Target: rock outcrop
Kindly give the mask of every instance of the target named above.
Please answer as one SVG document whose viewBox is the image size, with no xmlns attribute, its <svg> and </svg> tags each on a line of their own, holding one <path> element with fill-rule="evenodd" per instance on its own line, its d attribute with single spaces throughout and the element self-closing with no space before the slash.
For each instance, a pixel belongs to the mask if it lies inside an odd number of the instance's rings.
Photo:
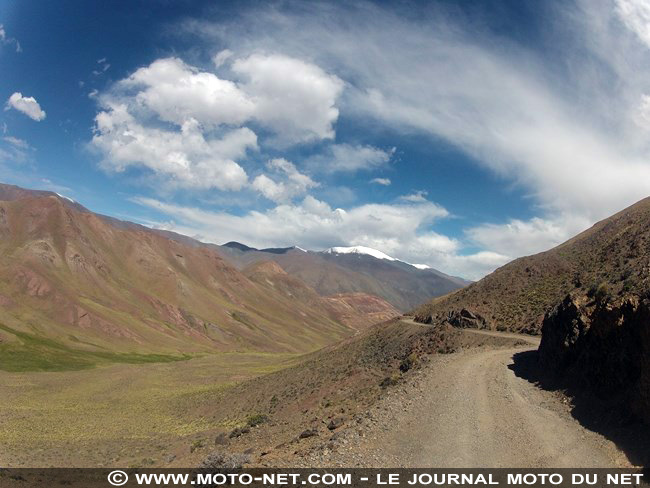
<svg viewBox="0 0 650 488">
<path fill-rule="evenodd" d="M 465 307 L 459 311 L 449 311 L 446 321 L 454 327 L 465 328 L 474 328 L 481 329 L 486 328 L 486 321 L 482 316 L 467 309 Z"/>
<path fill-rule="evenodd" d="M 570 294 L 544 317 L 542 329 L 542 339 L 539 350 L 540 362 L 545 371 L 578 387 L 587 389 L 602 397 L 630 408 L 631 412 L 650 424 L 650 298 L 632 294 L 615 298 L 605 297 L 592 298 L 578 294 Z"/>
</svg>

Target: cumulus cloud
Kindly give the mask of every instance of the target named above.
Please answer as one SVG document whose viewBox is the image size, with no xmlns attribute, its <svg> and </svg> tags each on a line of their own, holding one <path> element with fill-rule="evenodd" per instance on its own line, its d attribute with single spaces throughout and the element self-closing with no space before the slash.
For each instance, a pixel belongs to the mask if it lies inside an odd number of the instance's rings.
<svg viewBox="0 0 650 488">
<path fill-rule="evenodd" d="M 17 110 L 23 113 L 35 121 L 40 121 L 44 120 L 46 116 L 46 112 L 42 110 L 39 104 L 34 97 L 24 97 L 20 92 L 16 92 L 11 95 L 6 103 L 5 110 L 8 110 L 12 108 Z"/>
<path fill-rule="evenodd" d="M 282 158 L 278 158 L 272 160 L 267 163 L 267 168 L 279 176 L 282 181 L 276 181 L 263 174 L 256 177 L 252 183 L 251 187 L 268 199 L 278 203 L 288 201 L 297 196 L 303 195 L 310 189 L 319 185 L 308 176 L 299 172 L 294 164 Z"/>
<path fill-rule="evenodd" d="M 205 126 L 240 125 L 250 119 L 255 109 L 255 104 L 234 82 L 221 79 L 213 73 L 202 71 L 188 65 L 178 58 L 158 59 L 148 66 L 138 69 L 131 75 L 117 84 L 116 89 L 118 97 L 128 103 L 132 112 L 136 113 L 143 110 L 150 111 L 157 115 L 161 120 L 179 125 L 192 118 Z"/>
<path fill-rule="evenodd" d="M 298 203 L 282 204 L 263 212 L 251 211 L 243 215 L 236 215 L 176 205 L 149 198 L 135 198 L 137 203 L 154 209 L 170 217 L 171 221 L 152 224 L 158 227 L 190 235 L 207 242 L 220 243 L 233 239 L 257 247 L 284 246 L 298 245 L 304 248 L 317 250 L 335 246 L 362 245 L 378 249 L 407 262 L 425 263 L 448 272 L 475 279 L 505 263 L 509 258 L 494 252 L 484 251 L 467 255 L 462 255 L 462 245 L 459 241 L 432 231 L 431 224 L 450 215 L 446 209 L 430 201 L 412 202 L 400 202 L 389 204 L 366 204 L 346 209 L 335 208 L 311 196 L 307 196 Z"/>
<path fill-rule="evenodd" d="M 526 221 L 515 219 L 503 224 L 483 224 L 466 230 L 467 237 L 474 243 L 479 246 L 496 252 L 511 259 L 525 255 L 541 252 L 569 239 L 574 235 L 588 227 L 590 223 L 587 219 L 570 215 L 566 215 L 561 217 L 550 219 L 536 217 Z"/>
<path fill-rule="evenodd" d="M 215 188 L 223 190 L 240 190 L 248 181 L 246 172 L 235 160 L 245 155 L 246 151 L 257 147 L 257 139 L 255 134 L 247 128 L 234 129 L 226 132 L 220 137 L 206 137 L 201 130 L 200 125 L 195 119 L 187 119 L 178 130 L 150 127 L 142 125 L 130 114 L 126 105 L 106 101 L 103 111 L 96 116 L 92 145 L 105 155 L 101 166 L 110 171 L 121 172 L 132 166 L 146 167 L 157 174 L 167 178 L 168 182 L 176 186 L 204 189 Z"/>
<path fill-rule="evenodd" d="M 255 102 L 255 117 L 259 122 L 275 131 L 277 141 L 284 144 L 334 138 L 334 122 L 338 119 L 339 111 L 335 104 L 345 85 L 337 76 L 330 75 L 314 64 L 283 55 L 269 55 L 253 54 L 253 55 L 235 60 L 232 64 L 232 70 L 246 80 L 239 86 Z"/>
<path fill-rule="evenodd" d="M 387 186 L 391 185 L 391 180 L 388 178 L 372 178 L 374 179 L 370 180 L 370 183 L 374 184 L 378 184 L 383 186 Z"/>
<path fill-rule="evenodd" d="M 320 153 L 311 157 L 307 160 L 306 164 L 315 170 L 327 173 L 347 172 L 351 173 L 364 170 L 372 170 L 384 167 L 389 163 L 396 149 L 392 148 L 385 150 L 373 146 L 365 145 L 355 145 L 343 143 L 344 144 L 332 144 Z"/>
<path fill-rule="evenodd" d="M 231 80 L 223 79 L 214 73 L 196 68 L 175 57 L 159 59 L 147 66 L 141 67 L 103 93 L 92 92 L 90 96 L 97 99 L 101 108 L 95 119 L 94 136 L 90 144 L 103 155 L 102 168 L 119 172 L 133 166 L 146 168 L 173 185 L 190 188 L 238 190 L 246 185 L 248 177 L 239 160 L 246 159 L 247 151 L 258 148 L 258 138 L 252 127 L 260 127 L 269 141 L 280 144 L 296 144 L 313 140 L 332 138 L 334 133 L 333 125 L 339 114 L 334 104 L 342 89 L 342 82 L 312 64 L 285 56 L 257 54 L 233 60 L 232 68 L 240 79 Z M 283 172 L 287 182 L 278 182 L 263 174 L 254 180 L 254 188 L 273 201 L 280 201 L 295 196 L 316 185 L 304 176 L 275 166 L 278 171 Z M 215 58 L 215 64 L 223 63 L 233 52 L 221 52 Z"/>
</svg>

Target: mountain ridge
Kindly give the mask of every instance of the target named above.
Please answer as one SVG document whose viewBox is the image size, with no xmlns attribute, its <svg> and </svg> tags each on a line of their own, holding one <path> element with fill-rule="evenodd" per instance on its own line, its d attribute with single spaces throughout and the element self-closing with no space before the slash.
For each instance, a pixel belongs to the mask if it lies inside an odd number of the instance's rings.
<svg viewBox="0 0 650 488">
<path fill-rule="evenodd" d="M 369 248 L 359 249 L 358 245 L 348 248 L 333 248 L 323 251 L 311 251 L 302 249 L 296 246 L 286 248 L 256 249 L 238 242 L 229 242 L 220 247 L 225 258 L 239 269 L 243 269 L 251 263 L 271 259 L 276 261 L 286 272 L 299 278 L 324 296 L 352 293 L 368 293 L 382 298 L 404 313 L 434 296 L 440 296 L 467 285 L 468 281 L 445 274 L 432 268 L 423 269 L 391 257 L 382 252 Z M 331 249 L 350 249 L 352 252 L 336 252 Z M 388 256 L 388 260 L 377 256 Z M 371 253 L 358 251 L 364 251 L 369 249 Z"/>
<path fill-rule="evenodd" d="M 114 354 L 192 354 L 223 351 L 307 352 L 354 334 L 357 329 L 345 324 L 332 309 L 330 302 L 314 293 L 316 302 L 301 301 L 278 290 L 264 281 L 255 282 L 229 264 L 214 245 L 204 245 L 190 238 L 95 214 L 79 204 L 51 192 L 31 191 L 8 185 L 0 185 L 0 344 L 5 356 L 10 355 L 17 369 L 37 353 L 52 358 L 42 368 L 55 369 L 65 363 L 65 356 L 80 357 L 75 367 L 92 366 L 104 351 L 112 351 L 109 360 L 125 358 Z M 376 302 L 376 313 L 394 315 L 395 311 L 386 303 Z"/>
</svg>

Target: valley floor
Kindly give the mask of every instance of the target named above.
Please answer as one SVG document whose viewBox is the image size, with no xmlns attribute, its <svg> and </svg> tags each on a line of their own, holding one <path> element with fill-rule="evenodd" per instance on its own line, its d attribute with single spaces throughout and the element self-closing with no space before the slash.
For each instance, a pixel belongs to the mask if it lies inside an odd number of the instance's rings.
<svg viewBox="0 0 650 488">
<path fill-rule="evenodd" d="M 173 446 L 183 445 L 186 451 L 197 434 L 225 427 L 200 413 L 201 406 L 217 404 L 227 387 L 255 376 L 284 368 L 293 363 L 293 356 L 280 354 L 224 353 L 179 362 L 130 365 L 119 364 L 78 371 L 17 373 L 0 372 L 0 466 L 20 467 L 74 466 L 78 467 L 166 465 L 176 454 Z M 233 412 L 233 424 L 238 420 Z"/>
<path fill-rule="evenodd" d="M 438 355 L 407 384 L 396 387 L 361 421 L 357 429 L 351 429 L 305 457 L 302 464 L 310 466 L 431 467 L 620 467 L 629 466 L 626 456 L 610 440 L 585 428 L 571 416 L 568 398 L 556 392 L 545 391 L 519 375 L 517 359 L 536 350 L 540 339 L 534 337 L 468 329 L 462 332 L 467 336 L 484 334 L 513 340 L 509 347 L 490 345 L 466 349 L 455 354 Z"/>
<path fill-rule="evenodd" d="M 570 400 L 559 392 L 541 389 L 525 370 L 538 344 L 538 337 L 466 329 L 452 331 L 457 352 L 432 354 L 418 369 L 409 371 L 396 384 L 385 389 L 374 405 L 335 406 L 346 421 L 331 432 L 327 426 L 331 418 L 324 410 L 301 403 L 291 406 L 291 397 L 280 397 L 284 413 L 246 435 L 215 445 L 214 436 L 241 424 L 243 410 L 230 395 L 240 395 L 240 403 L 248 404 L 264 390 L 265 380 L 238 391 L 227 387 L 267 372 L 284 370 L 269 377 L 271 386 L 296 384 L 296 364 L 303 368 L 304 360 L 293 356 L 254 354 L 223 354 L 177 362 L 142 365 L 116 365 L 81 371 L 41 373 L 0 373 L 0 466 L 195 466 L 214 449 L 235 453 L 249 452 L 252 466 L 331 467 L 629 467 L 626 455 L 609 439 L 583 426 L 573 415 Z M 426 331 L 428 326 L 411 322 L 401 325 L 410 332 Z M 297 435 L 307 428 L 317 429 L 317 434 L 304 440 Z M 310 371 L 305 377 L 309 392 L 316 387 Z M 332 376 L 331 385 L 341 385 L 338 376 Z"/>
</svg>

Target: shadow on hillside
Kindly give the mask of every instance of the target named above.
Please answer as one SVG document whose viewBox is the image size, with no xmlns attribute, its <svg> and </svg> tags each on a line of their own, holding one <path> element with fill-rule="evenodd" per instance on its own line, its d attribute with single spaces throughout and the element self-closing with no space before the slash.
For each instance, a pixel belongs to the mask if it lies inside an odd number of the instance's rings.
<svg viewBox="0 0 650 488">
<path fill-rule="evenodd" d="M 650 426 L 641 423 L 627 414 L 621 414 L 626 410 L 619 404 L 615 404 L 594 396 L 578 385 L 567 385 L 550 377 L 540 368 L 537 350 L 516 353 L 513 357 L 513 364 L 508 366 L 516 376 L 524 379 L 547 391 L 561 391 L 570 397 L 572 401 L 572 415 L 581 425 L 590 430 L 599 433 L 613 442 L 626 454 L 632 464 L 643 467 L 646 479 L 650 476 Z"/>
</svg>

